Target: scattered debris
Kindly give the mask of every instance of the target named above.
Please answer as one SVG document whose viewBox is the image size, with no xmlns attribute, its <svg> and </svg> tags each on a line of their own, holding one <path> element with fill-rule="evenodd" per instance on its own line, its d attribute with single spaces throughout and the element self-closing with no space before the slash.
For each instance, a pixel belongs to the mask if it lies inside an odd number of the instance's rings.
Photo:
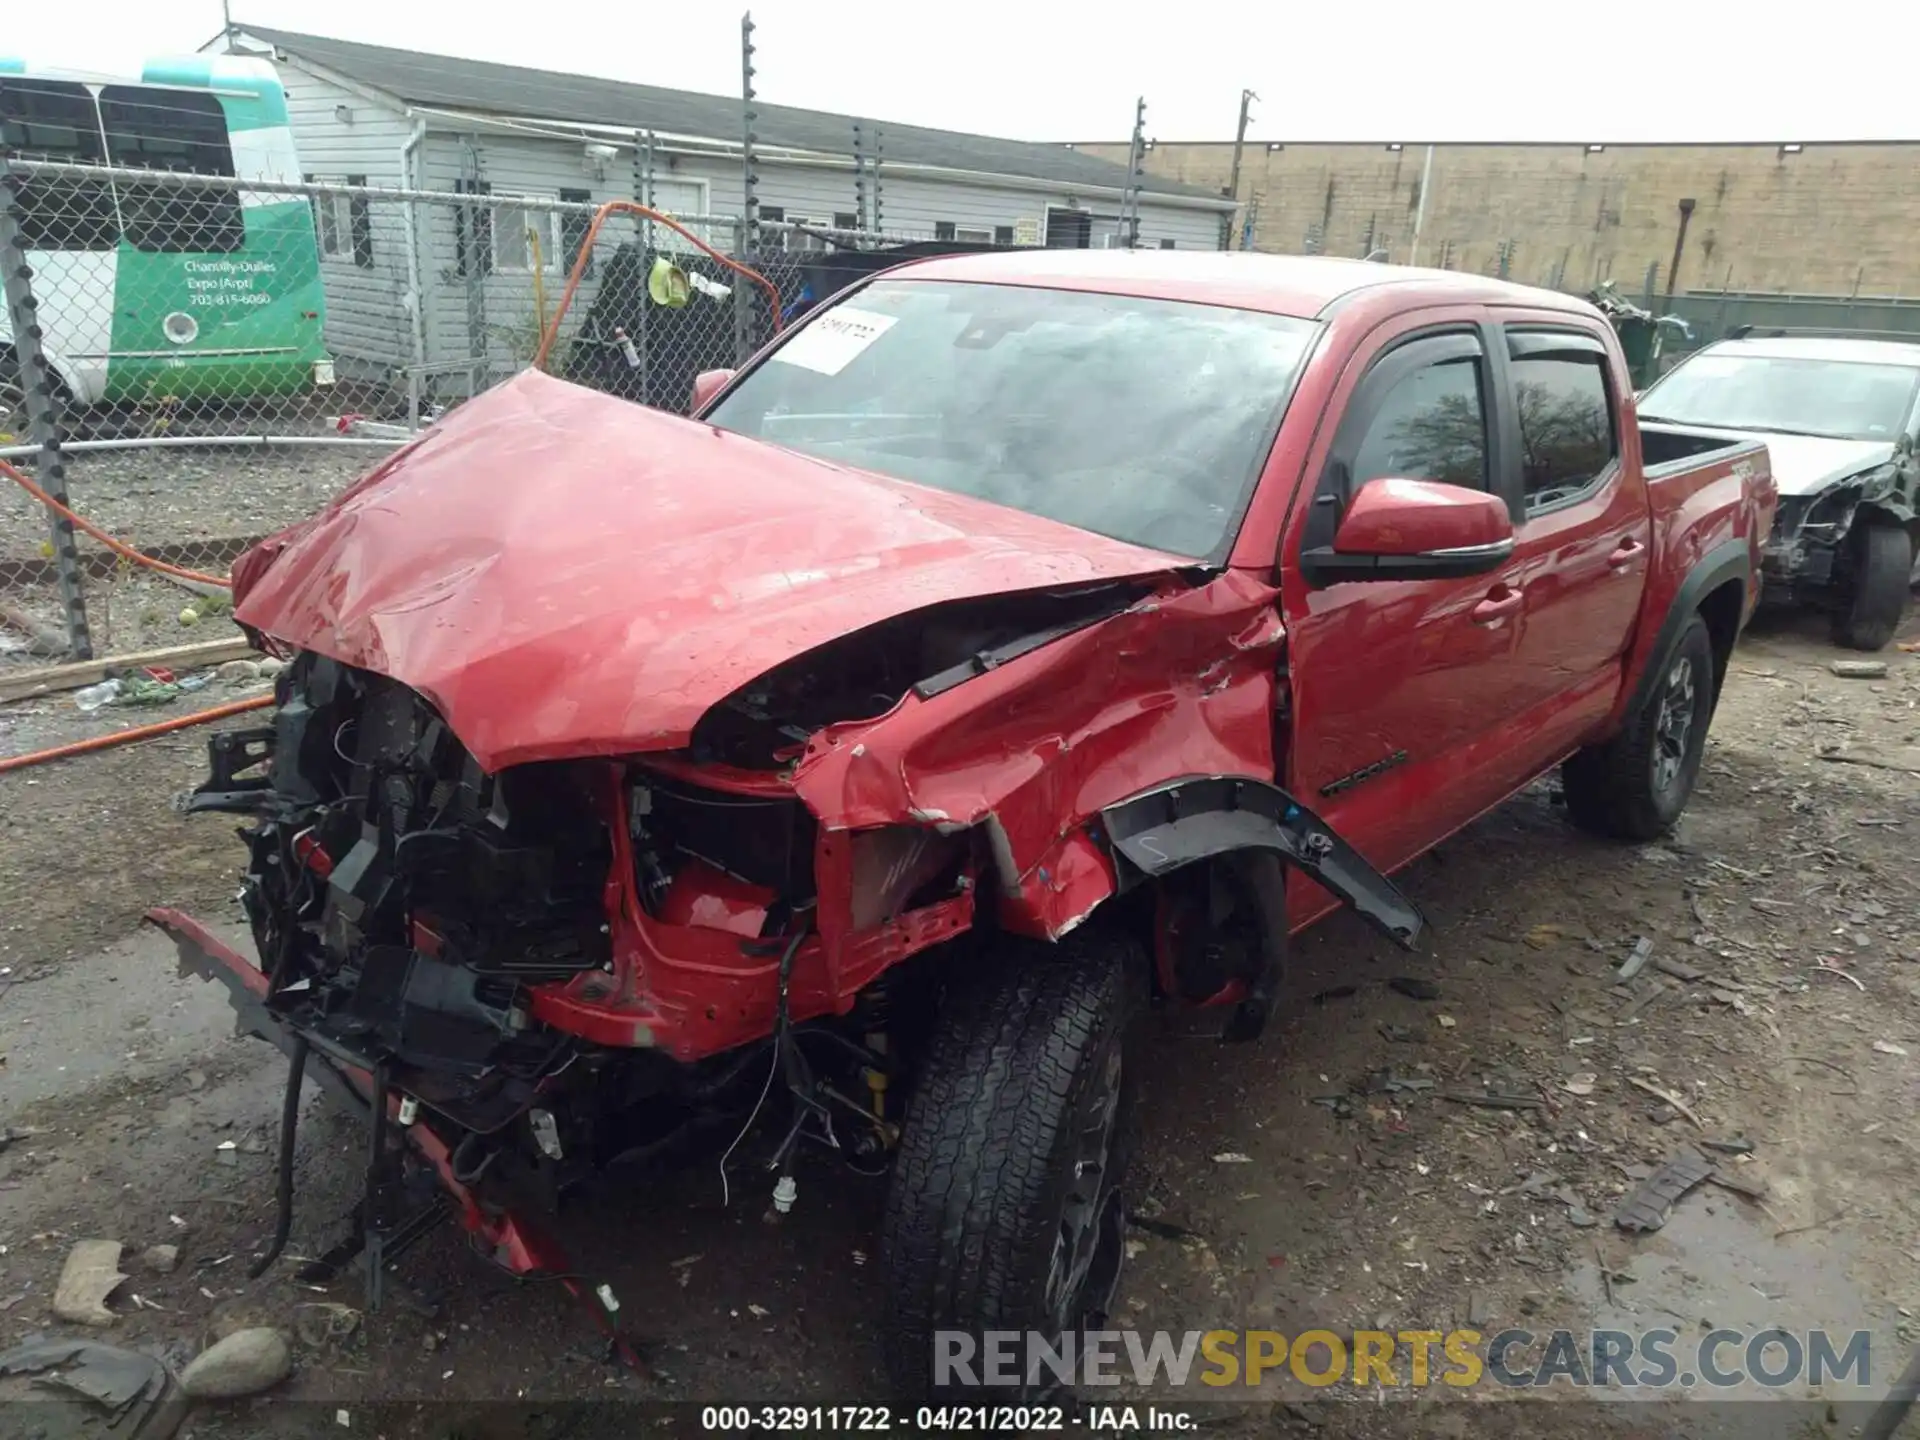
<svg viewBox="0 0 1920 1440">
<path fill-rule="evenodd" d="M 1585 1229 L 1592 1228 L 1597 1225 L 1598 1221 L 1590 1212 L 1580 1205 L 1570 1205 L 1567 1211 L 1567 1219 L 1570 1225 L 1578 1229 Z"/>
<path fill-rule="evenodd" d="M 359 1327 L 362 1315 L 355 1308 L 339 1302 L 329 1301 L 302 1302 L 296 1308 L 295 1327 L 303 1343 L 314 1348 L 350 1337 Z"/>
<path fill-rule="evenodd" d="M 1417 1001 L 1434 1001 L 1440 998 L 1440 988 L 1431 982 L 1417 977 L 1397 976 L 1387 980 L 1388 988 L 1398 994 Z"/>
<path fill-rule="evenodd" d="M 1685 983 L 1692 983 L 1705 979 L 1707 972 L 1678 961 L 1663 957 L 1652 959 L 1652 968 Z"/>
<path fill-rule="evenodd" d="M 1791 1055 L 1786 1058 L 1792 1062 L 1813 1064 L 1830 1070 L 1842 1076 L 1854 1086 L 1853 1090 L 1833 1092 L 1837 1096 L 1857 1095 L 1859 1090 L 1857 1081 L 1850 1071 L 1835 1062 L 1820 1057 L 1808 1055 Z"/>
<path fill-rule="evenodd" d="M 1571 1077 L 1561 1085 L 1567 1093 L 1580 1097 L 1593 1095 L 1598 1078 L 1593 1072 L 1582 1072 Z"/>
<path fill-rule="evenodd" d="M 1645 967 L 1653 954 L 1653 942 L 1651 938 L 1643 936 L 1637 939 L 1630 955 L 1615 972 L 1615 979 L 1622 982 L 1633 980 Z"/>
<path fill-rule="evenodd" d="M 1126 1218 L 1128 1225 L 1160 1238 L 1181 1242 L 1202 1239 L 1196 1232 L 1183 1226 L 1157 1218 L 1145 1216 L 1129 1212 Z"/>
<path fill-rule="evenodd" d="M 1738 1156 L 1752 1154 L 1756 1148 L 1752 1142 L 1743 1138 L 1730 1140 L 1722 1140 L 1702 1139 L 1696 1142 L 1700 1148 L 1712 1150 L 1719 1153 Z"/>
<path fill-rule="evenodd" d="M 207 1399 L 233 1398 L 258 1393 L 283 1381 L 292 1369 L 292 1356 L 285 1335 L 272 1327 L 253 1327 L 234 1332 L 205 1350 L 186 1367 L 179 1378 L 183 1390 L 192 1397 Z"/>
<path fill-rule="evenodd" d="M 1722 1167 L 1716 1167 L 1707 1177 L 1709 1182 L 1756 1202 L 1764 1200 L 1769 1193 L 1769 1186 L 1763 1181 L 1745 1179 Z"/>
<path fill-rule="evenodd" d="M 1848 679 L 1877 679 L 1886 677 L 1888 670 L 1887 662 L 1877 660 L 1836 659 L 1829 663 L 1829 669 L 1836 677 Z"/>
<path fill-rule="evenodd" d="M 152 1274 L 165 1275 L 174 1273 L 177 1268 L 179 1259 L 179 1246 L 171 1244 L 154 1244 L 139 1254 L 139 1264 Z"/>
<path fill-rule="evenodd" d="M 1874 1052 L 1891 1056 L 1903 1057 L 1908 1055 L 1908 1049 L 1896 1043 L 1884 1040 L 1875 1040 L 1871 1047 Z"/>
<path fill-rule="evenodd" d="M 1822 751 L 1817 753 L 1816 758 L 1823 761 L 1853 765 L 1912 775 L 1920 775 L 1920 768 L 1867 756 L 1835 751 Z"/>
<path fill-rule="evenodd" d="M 38 1338 L 0 1354 L 0 1409 L 31 1411 L 31 1433 L 49 1435 L 96 1435 L 111 1432 L 128 1440 L 161 1440 L 174 1434 L 185 1417 L 186 1402 L 162 1362 L 150 1355 L 88 1340 Z M 26 1381 L 25 1387 L 5 1383 L 12 1376 Z M 58 1416 L 61 1409 L 82 1413 Z"/>
<path fill-rule="evenodd" d="M 112 1325 L 118 1317 L 106 1307 L 105 1301 L 128 1277 L 118 1270 L 122 1247 L 119 1241 L 108 1240 L 85 1240 L 74 1243 L 57 1282 L 51 1309 L 56 1316 L 71 1323 L 99 1326 Z"/>
<path fill-rule="evenodd" d="M 1312 996 L 1311 1003 L 1318 1005 L 1323 1005 L 1333 1000 L 1351 998 L 1357 994 L 1357 985 L 1338 985 L 1318 992 Z"/>
<path fill-rule="evenodd" d="M 1379 1026 L 1379 1032 L 1389 1043 L 1425 1043 L 1425 1034 L 1406 1026 L 1388 1023 Z"/>
<path fill-rule="evenodd" d="M 1455 1103 L 1484 1108 L 1518 1110 L 1539 1108 L 1542 1103 L 1540 1099 L 1529 1096 L 1488 1092 L 1442 1092 L 1440 1098 Z"/>
<path fill-rule="evenodd" d="M 1246 1164 L 1251 1163 L 1251 1157 L 1243 1153 L 1230 1151 L 1216 1154 L 1212 1157 L 1215 1164 Z"/>
<path fill-rule="evenodd" d="M 1866 993 L 1866 987 L 1857 977 L 1838 965 L 1823 960 L 1810 967 L 1812 973 L 1826 973 L 1847 981 L 1853 985 L 1862 993 Z"/>
<path fill-rule="evenodd" d="M 1774 1232 L 1774 1239 L 1780 1239 L 1790 1235 L 1808 1232 L 1836 1222 L 1847 1215 L 1847 1208 L 1843 1208 L 1808 1223 L 1779 1229 Z"/>
<path fill-rule="evenodd" d="M 1704 1130 L 1708 1128 L 1687 1103 L 1676 1094 L 1663 1089 L 1639 1077 L 1628 1077 L 1629 1083 L 1639 1089 L 1663 1101 L 1681 1115 L 1685 1116 L 1696 1128 Z"/>
<path fill-rule="evenodd" d="M 1674 1203 L 1713 1174 L 1714 1166 L 1692 1146 L 1683 1146 L 1642 1182 L 1613 1216 L 1616 1227 L 1629 1232 L 1652 1232 L 1663 1227 Z"/>
<path fill-rule="evenodd" d="M 747 1307 L 750 1314 L 757 1319 L 764 1319 L 769 1317 L 771 1313 L 767 1308 L 751 1302 Z"/>
<path fill-rule="evenodd" d="M 1437 1014 L 1435 1018 L 1437 1024 L 1444 1029 L 1455 1029 L 1457 1023 L 1454 1017 L 1448 1014 Z"/>
<path fill-rule="evenodd" d="M 1532 927 L 1523 938 L 1523 942 L 1531 948 L 1538 949 L 1550 948 L 1567 937 L 1567 931 L 1561 926 L 1554 924 L 1542 924 Z"/>
</svg>

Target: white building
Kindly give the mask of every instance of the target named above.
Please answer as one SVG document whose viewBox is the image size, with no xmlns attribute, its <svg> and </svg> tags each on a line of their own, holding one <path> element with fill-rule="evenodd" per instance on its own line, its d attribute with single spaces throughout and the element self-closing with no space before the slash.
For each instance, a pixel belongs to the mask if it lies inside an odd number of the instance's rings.
<svg viewBox="0 0 1920 1440">
<path fill-rule="evenodd" d="M 455 364 L 479 354 L 506 366 L 526 356 L 532 293 L 557 286 L 586 229 L 587 213 L 542 211 L 539 202 L 597 203 L 651 189 L 651 204 L 676 215 L 739 217 L 743 210 L 740 99 L 465 60 L 245 25 L 207 46 L 266 55 L 280 73 L 303 173 L 310 180 L 490 196 L 482 223 L 451 205 L 400 205 L 339 197 L 317 204 L 330 345 L 345 377 Z M 1125 167 L 1067 149 L 756 103 L 756 193 L 761 219 L 914 238 L 1098 248 L 1119 238 L 1128 182 Z M 1143 247 L 1216 249 L 1232 202 L 1218 194 L 1148 175 L 1140 184 L 1137 242 Z M 731 250 L 735 231 L 730 224 L 708 232 L 714 244 Z M 811 236 L 785 233 L 772 244 L 812 246 Z M 513 196 L 533 201 L 530 209 L 501 202 Z M 591 304 L 591 284 L 575 303 Z"/>
</svg>

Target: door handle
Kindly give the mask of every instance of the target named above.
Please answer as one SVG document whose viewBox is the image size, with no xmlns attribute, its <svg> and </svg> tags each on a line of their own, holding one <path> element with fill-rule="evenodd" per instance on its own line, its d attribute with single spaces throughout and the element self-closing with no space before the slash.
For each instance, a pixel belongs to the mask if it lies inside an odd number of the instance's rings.
<svg viewBox="0 0 1920 1440">
<path fill-rule="evenodd" d="M 1496 623 L 1519 610 L 1523 603 L 1524 596 L 1520 589 L 1502 584 L 1498 586 L 1472 608 L 1470 615 L 1475 624 L 1489 625 Z"/>
<path fill-rule="evenodd" d="M 1608 565 L 1616 571 L 1623 569 L 1645 552 L 1647 546 L 1635 536 L 1629 535 L 1622 538 L 1608 558 Z"/>
</svg>

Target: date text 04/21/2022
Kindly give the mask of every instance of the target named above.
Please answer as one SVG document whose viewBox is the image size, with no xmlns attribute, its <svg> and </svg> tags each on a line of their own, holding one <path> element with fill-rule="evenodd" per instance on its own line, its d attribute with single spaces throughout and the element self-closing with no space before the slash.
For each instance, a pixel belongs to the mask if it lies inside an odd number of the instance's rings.
<svg viewBox="0 0 1920 1440">
<path fill-rule="evenodd" d="M 1183 1433 L 1197 1427 L 1192 1415 L 1183 1410 L 1157 1406 L 1102 1405 L 1079 1409 L 1060 1406 L 964 1405 L 921 1406 L 911 1412 L 886 1406 L 773 1406 L 706 1406 L 701 1411 L 701 1429 L 708 1431 L 903 1433 L 941 1432 L 1022 1434 L 1081 1430 L 1099 1433 L 1139 1430 Z"/>
</svg>

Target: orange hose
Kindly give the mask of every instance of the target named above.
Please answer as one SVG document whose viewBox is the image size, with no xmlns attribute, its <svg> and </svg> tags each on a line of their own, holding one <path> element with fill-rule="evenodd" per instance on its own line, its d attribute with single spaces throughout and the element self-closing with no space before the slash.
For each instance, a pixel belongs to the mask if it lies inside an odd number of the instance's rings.
<svg viewBox="0 0 1920 1440">
<path fill-rule="evenodd" d="M 718 263 L 761 287 L 770 298 L 773 330 L 778 333 L 782 323 L 780 294 L 778 288 L 762 274 L 722 253 L 671 217 L 634 201 L 617 200 L 607 202 L 598 209 L 580 246 L 557 310 L 545 332 L 533 361 L 533 368 L 543 370 L 558 335 L 559 328 L 582 279 L 603 221 L 613 213 L 630 213 L 648 218 L 677 232 Z"/>
<path fill-rule="evenodd" d="M 125 558 L 177 578 L 231 589 L 231 580 L 170 564 L 145 554 L 111 536 L 67 507 L 6 460 L 0 458 L 0 471 L 24 488 L 32 497 L 111 550 Z"/>
<path fill-rule="evenodd" d="M 192 714 L 49 748 L 41 751 L 0 759 L 0 774 L 56 760 L 96 752 L 274 705 L 274 696 L 266 695 L 223 705 Z"/>
</svg>

